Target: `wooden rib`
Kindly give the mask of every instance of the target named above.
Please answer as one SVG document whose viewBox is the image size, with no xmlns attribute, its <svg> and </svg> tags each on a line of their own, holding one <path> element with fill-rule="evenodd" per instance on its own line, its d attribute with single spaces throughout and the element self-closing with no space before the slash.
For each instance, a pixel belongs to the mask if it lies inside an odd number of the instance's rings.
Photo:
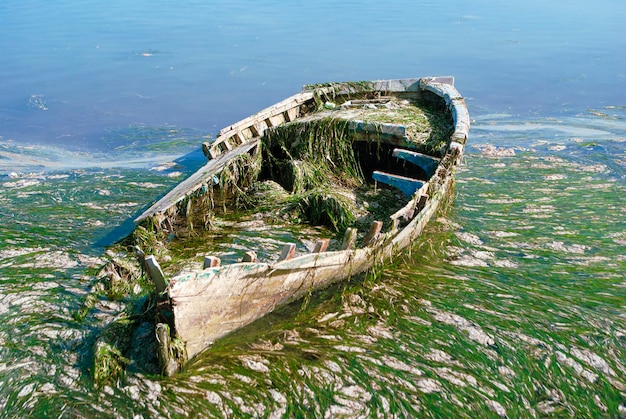
<svg viewBox="0 0 626 419">
<path fill-rule="evenodd" d="M 258 137 L 262 135 L 262 132 L 259 132 L 259 128 L 258 124 L 252 124 L 248 129 L 251 133 L 253 138 L 254 137 Z"/>
<path fill-rule="evenodd" d="M 145 264 L 148 275 L 153 282 L 158 293 L 165 291 L 167 287 L 167 283 L 163 272 L 155 256 L 151 255 L 145 258 Z"/>
<path fill-rule="evenodd" d="M 319 239 L 316 243 L 312 253 L 321 253 L 327 250 L 328 247 L 330 242 L 330 239 L 324 238 L 326 239 Z"/>
<path fill-rule="evenodd" d="M 293 121 L 298 118 L 299 114 L 299 107 L 294 107 L 285 111 L 285 118 L 286 122 L 290 122 Z"/>
<path fill-rule="evenodd" d="M 350 227 L 352 228 L 347 228 L 344 236 L 340 250 L 348 250 L 353 248 L 355 244 L 357 235 L 357 230 L 358 229 Z"/>
<path fill-rule="evenodd" d="M 229 143 L 233 148 L 238 146 L 245 142 L 245 138 L 241 132 L 238 132 L 227 139 Z"/>
<path fill-rule="evenodd" d="M 242 261 L 243 262 L 248 262 L 253 263 L 257 261 L 257 256 L 255 252 L 253 251 L 247 251 L 244 255 Z"/>
<path fill-rule="evenodd" d="M 244 140 L 247 140 L 254 137 L 255 136 L 253 132 L 252 131 L 252 125 L 251 127 L 241 130 L 241 138 L 242 136 Z"/>
<path fill-rule="evenodd" d="M 394 218 L 393 217 L 391 226 L 390 231 L 396 231 L 398 230 L 399 222 L 398 218 Z"/>
<path fill-rule="evenodd" d="M 264 120 L 260 120 L 262 121 L 259 121 L 253 125 L 254 129 L 259 137 L 263 135 L 265 131 L 268 127 Z"/>
<path fill-rule="evenodd" d="M 285 121 L 284 115 L 282 113 L 278 113 L 280 114 L 270 116 L 268 119 L 271 121 L 273 126 L 280 125 L 284 123 Z"/>
<path fill-rule="evenodd" d="M 383 225 L 383 221 L 373 221 L 368 232 L 365 237 L 363 241 L 363 245 L 366 246 L 370 245 L 373 242 L 378 238 Z"/>
<path fill-rule="evenodd" d="M 428 200 L 429 196 L 427 194 L 423 194 L 419 196 L 416 206 L 416 211 L 419 212 L 424 208 Z"/>
<path fill-rule="evenodd" d="M 215 267 L 219 267 L 221 262 L 221 261 L 218 257 L 212 256 L 205 256 L 203 268 L 204 269 Z"/>
<path fill-rule="evenodd" d="M 292 243 L 289 243 L 284 245 L 280 256 L 278 261 L 288 260 L 293 258 L 295 254 L 296 246 L 296 245 Z"/>
</svg>

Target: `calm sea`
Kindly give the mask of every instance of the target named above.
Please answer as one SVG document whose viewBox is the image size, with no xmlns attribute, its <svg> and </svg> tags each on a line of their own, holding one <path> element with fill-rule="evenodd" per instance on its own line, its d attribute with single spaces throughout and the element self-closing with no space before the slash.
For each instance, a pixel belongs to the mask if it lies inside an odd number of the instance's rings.
<svg viewBox="0 0 626 419">
<path fill-rule="evenodd" d="M 622 0 L 552 2 L 535 0 L 505 2 L 492 0 L 299 2 L 258 1 L 144 0 L 3 0 L 0 4 L 0 417 L 626 417 L 626 42 L 626 6 Z M 136 367 L 115 384 L 96 390 L 90 376 L 89 346 L 102 326 L 125 307 L 124 302 L 112 302 L 80 322 L 75 315 L 89 289 L 105 246 L 128 231 L 129 220 L 202 163 L 200 145 L 226 125 L 299 91 L 305 83 L 452 74 L 471 111 L 472 126 L 465 164 L 459 172 L 454 204 L 430 226 L 428 237 L 387 267 L 381 277 L 348 283 L 286 309 L 221 342 L 173 378 L 161 378 Z"/>
</svg>

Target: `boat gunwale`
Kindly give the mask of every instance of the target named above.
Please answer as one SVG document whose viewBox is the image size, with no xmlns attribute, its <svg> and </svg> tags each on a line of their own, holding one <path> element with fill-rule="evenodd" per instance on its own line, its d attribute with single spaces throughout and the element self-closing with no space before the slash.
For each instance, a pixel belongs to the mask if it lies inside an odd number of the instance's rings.
<svg viewBox="0 0 626 419">
<path fill-rule="evenodd" d="M 454 123 L 454 130 L 451 137 L 454 142 L 464 145 L 469 131 L 469 115 L 464 100 L 454 86 L 454 77 L 450 76 L 432 77 L 380 80 L 368 82 L 370 88 L 365 91 L 397 93 L 408 92 L 430 91 L 443 99 L 451 112 Z M 149 218 L 166 212 L 202 187 L 210 176 L 216 174 L 220 170 L 205 170 L 216 160 L 227 162 L 233 152 L 246 145 L 252 148 L 252 143 L 257 143 L 263 134 L 262 133 L 249 139 L 239 138 L 241 142 L 234 148 L 213 158 L 204 166 L 164 195 L 134 220 L 136 225 Z M 303 90 L 252 115 L 221 129 L 219 136 L 207 147 L 213 150 L 234 136 L 251 127 L 272 117 L 301 106 L 306 103 L 314 100 L 315 92 L 329 93 L 332 87 L 315 87 L 320 85 L 303 86 Z M 344 89 L 334 91 L 337 95 L 354 93 L 348 86 Z M 335 86 L 342 86 L 338 82 Z"/>
<path fill-rule="evenodd" d="M 435 94 L 444 100 L 452 115 L 455 128 L 450 137 L 449 149 L 446 154 L 455 149 L 462 155 L 463 149 L 469 129 L 469 117 L 464 100 L 453 85 L 454 79 L 450 77 L 425 77 L 427 78 L 399 79 L 370 82 L 380 88 L 375 91 L 393 92 L 416 91 L 415 89 L 427 90 Z M 392 224 L 390 230 L 382 233 L 378 239 L 357 249 L 334 250 L 317 253 L 304 253 L 289 259 L 270 263 L 253 262 L 257 265 L 267 265 L 273 271 L 278 270 L 301 269 L 314 269 L 322 266 L 315 264 L 310 266 L 304 262 L 309 259 L 319 260 L 321 255 L 352 254 L 354 250 L 365 249 L 371 252 L 375 248 L 385 247 L 385 243 L 392 242 L 398 243 L 396 237 L 409 228 L 412 223 L 426 208 L 422 209 L 416 214 L 411 214 L 411 220 L 401 228 L 397 228 L 393 222 L 411 212 L 411 208 L 415 208 L 418 196 L 426 194 L 431 184 L 426 181 L 407 202 L 403 207 L 388 217 Z M 305 102 L 300 102 L 295 98 L 300 98 L 303 93 L 312 92 L 305 86 L 303 91 L 286 99 L 232 125 L 221 132 L 230 133 L 253 122 L 257 116 L 266 117 L 271 109 L 278 109 L 283 113 L 286 104 L 296 102 L 299 107 Z M 231 158 L 253 148 L 261 137 L 257 137 L 252 140 L 209 161 L 204 167 L 215 165 L 213 170 L 205 172 L 212 174 L 217 174 Z M 237 265 L 250 266 L 251 263 L 242 261 L 227 264 L 212 268 L 200 269 L 175 275 L 170 278 L 171 283 L 181 283 L 191 279 L 190 275 L 196 274 L 196 279 L 204 270 L 218 271 Z M 137 222 L 156 214 L 151 214 L 147 211 L 135 220 Z M 427 207 L 433 205 L 432 197 L 425 202 Z M 192 191 L 196 191 L 202 186 L 203 182 L 199 182 Z M 350 90 L 335 92 L 337 94 L 350 94 Z M 181 186 L 181 182 L 172 192 Z M 438 166 L 442 165 L 443 157 Z M 158 207 L 156 203 L 151 208 Z M 328 86 L 321 89 L 330 89 Z M 161 212 L 167 211 L 166 207 Z"/>
<path fill-rule="evenodd" d="M 355 251 L 364 250 L 371 253 L 378 248 L 384 248 L 392 242 L 396 246 L 402 242 L 402 233 L 411 230 L 416 221 L 424 218 L 424 212 L 428 212 L 431 205 L 437 207 L 439 203 L 431 196 L 427 201 L 425 207 L 420 209 L 416 214 L 411 214 L 409 223 L 401 228 L 396 228 L 393 222 L 409 213 L 416 205 L 418 197 L 425 194 L 429 190 L 431 183 L 427 182 L 408 200 L 406 205 L 388 217 L 392 222 L 392 227 L 387 231 L 381 234 L 379 238 L 371 243 L 355 249 L 336 250 L 317 253 L 304 253 L 289 259 L 272 263 L 252 262 L 237 262 L 212 268 L 200 269 L 175 275 L 169 280 L 173 284 L 178 284 L 201 277 L 206 278 L 203 273 L 215 272 L 217 275 L 221 270 L 236 269 L 238 264 L 249 269 L 251 265 L 260 266 L 267 266 L 271 272 L 278 271 L 314 269 L 324 266 L 322 261 L 327 257 L 331 259 L 343 254 L 348 255 L 353 255 Z M 452 115 L 455 129 L 450 136 L 450 142 L 447 154 L 454 150 L 458 153 L 457 159 L 462 155 L 469 128 L 469 115 L 463 98 L 453 85 L 454 79 L 450 77 L 427 77 L 411 79 L 383 80 L 370 83 L 379 87 L 376 91 L 395 92 L 414 91 L 418 89 L 430 91 L 444 100 Z M 238 127 L 245 127 L 260 117 L 267 117 L 269 111 L 273 109 L 283 109 L 287 103 L 297 102 L 296 98 L 301 97 L 301 92 L 282 101 L 261 111 L 222 130 L 225 134 L 236 131 Z M 210 160 L 208 164 L 215 161 L 228 161 L 234 153 L 246 145 L 252 148 L 252 144 L 243 144 L 237 148 L 221 155 L 216 159 Z M 447 173 L 441 189 L 448 190 L 446 179 L 453 175 Z M 248 143 L 258 142 L 258 137 Z M 310 92 L 305 85 L 304 92 Z M 138 220 L 148 217 L 143 215 Z M 294 105 L 299 106 L 306 101 Z M 341 95 L 342 91 L 334 93 Z M 437 167 L 441 166 L 443 158 Z M 416 234 L 420 234 L 421 229 Z"/>
</svg>

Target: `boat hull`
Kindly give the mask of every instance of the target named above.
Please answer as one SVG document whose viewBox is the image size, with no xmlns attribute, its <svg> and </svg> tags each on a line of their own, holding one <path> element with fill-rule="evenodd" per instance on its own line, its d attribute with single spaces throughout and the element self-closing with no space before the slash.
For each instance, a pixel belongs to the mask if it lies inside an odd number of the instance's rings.
<svg viewBox="0 0 626 419">
<path fill-rule="evenodd" d="M 375 264 L 383 262 L 407 247 L 422 234 L 426 225 L 452 192 L 456 167 L 461 160 L 469 129 L 469 116 L 463 99 L 454 87 L 452 78 L 424 78 L 372 82 L 381 91 L 402 94 L 422 93 L 442 102 L 451 117 L 454 127 L 437 166 L 428 167 L 429 179 L 412 189 L 406 206 L 391 217 L 391 227 L 385 232 L 377 232 L 359 248 L 348 242 L 341 250 L 315 252 L 287 258 L 274 263 L 244 262 L 220 266 L 214 266 L 177 276 L 166 281 L 161 294 L 159 321 L 170 331 L 159 336 L 161 362 L 165 375 L 173 374 L 185 362 L 210 347 L 214 341 L 307 294 L 366 271 Z M 177 202 L 207 184 L 233 155 L 250 151 L 267 128 L 296 119 L 302 107 L 315 96 L 309 91 L 305 91 L 224 129 L 214 144 L 206 146 L 206 153 L 211 159 L 207 165 L 176 188 L 138 218 L 137 223 L 152 217 L 163 217 Z M 175 355 L 171 349 L 174 340 L 184 346 L 184 353 Z M 382 140 L 392 144 L 403 143 L 398 135 L 391 135 Z M 389 133 L 397 132 L 396 127 L 389 127 Z"/>
</svg>

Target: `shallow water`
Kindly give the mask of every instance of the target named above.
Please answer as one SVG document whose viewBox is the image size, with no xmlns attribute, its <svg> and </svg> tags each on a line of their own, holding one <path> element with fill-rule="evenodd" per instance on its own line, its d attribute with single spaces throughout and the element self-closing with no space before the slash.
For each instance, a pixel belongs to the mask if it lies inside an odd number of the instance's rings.
<svg viewBox="0 0 626 419">
<path fill-rule="evenodd" d="M 158 5 L 85 2 L 8 1 L 0 5 L 0 89 L 0 404 L 1 417 L 162 417 L 193 416 L 334 417 L 338 416 L 425 417 L 617 417 L 626 415 L 626 257 L 626 129 L 624 40 L 620 33 L 626 10 L 615 1 L 593 6 L 571 1 L 567 7 L 533 2 L 519 6 L 488 2 L 469 6 L 458 2 L 339 5 L 324 3 L 284 6 L 273 2 L 241 3 L 162 2 Z M 458 89 L 467 97 L 473 122 L 465 162 L 458 173 L 454 202 L 412 249 L 372 276 L 333 288 L 290 306 L 219 342 L 176 377 L 162 378 L 131 366 L 131 372 L 115 384 L 96 390 L 89 375 L 89 345 L 101 327 L 125 306 L 125 302 L 104 303 L 83 321 L 76 317 L 107 244 L 129 231 L 129 220 L 200 164 L 199 144 L 221 127 L 297 91 L 301 84 L 320 81 L 444 74 L 456 75 Z M 461 56 L 451 59 L 444 47 L 458 44 Z"/>
</svg>

